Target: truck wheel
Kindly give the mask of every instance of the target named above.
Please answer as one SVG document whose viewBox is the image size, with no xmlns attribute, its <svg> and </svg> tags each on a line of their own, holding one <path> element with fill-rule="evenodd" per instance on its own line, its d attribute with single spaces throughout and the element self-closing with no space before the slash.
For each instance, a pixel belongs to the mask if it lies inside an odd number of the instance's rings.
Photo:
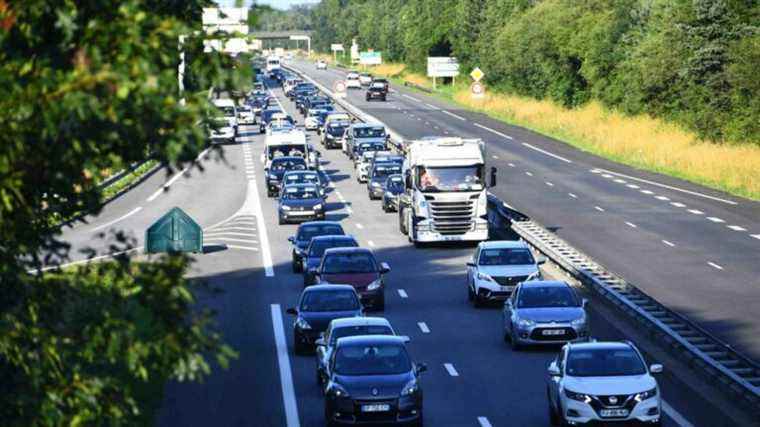
<svg viewBox="0 0 760 427">
<path fill-rule="evenodd" d="M 467 286 L 467 291 L 468 301 L 472 302 L 474 298 L 474 293 L 472 289 L 468 284 Z"/>
<path fill-rule="evenodd" d="M 405 208 L 400 207 L 399 210 L 399 230 L 401 234 L 406 235 L 408 230 L 407 229 L 405 223 Z"/>
</svg>

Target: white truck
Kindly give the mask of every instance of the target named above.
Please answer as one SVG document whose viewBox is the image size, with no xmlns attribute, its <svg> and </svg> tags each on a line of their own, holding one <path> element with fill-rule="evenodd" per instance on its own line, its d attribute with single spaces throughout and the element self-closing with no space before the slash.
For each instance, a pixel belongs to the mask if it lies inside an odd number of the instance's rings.
<svg viewBox="0 0 760 427">
<path fill-rule="evenodd" d="M 271 55 L 267 57 L 266 62 L 266 67 L 267 75 L 271 76 L 272 72 L 276 69 L 279 70 L 281 67 L 281 61 L 280 56 L 276 55 Z"/>
<path fill-rule="evenodd" d="M 285 133 L 275 133 L 267 134 L 265 141 L 265 147 L 264 152 L 261 156 L 261 160 L 264 165 L 265 172 L 269 169 L 272 159 L 276 157 L 291 156 L 304 157 L 310 170 L 319 170 L 319 160 L 320 154 L 312 145 L 308 143 L 306 134 L 301 130 L 292 130 Z"/>
<path fill-rule="evenodd" d="M 417 243 L 448 241 L 483 241 L 489 238 L 489 228 L 487 214 L 486 155 L 483 141 L 479 139 L 468 139 L 453 137 L 433 137 L 409 142 L 406 149 L 406 157 L 403 168 L 405 191 L 401 196 L 399 210 L 399 225 L 401 232 L 408 235 L 410 242 Z M 496 169 L 492 167 L 489 172 L 489 186 L 496 185 Z"/>
</svg>

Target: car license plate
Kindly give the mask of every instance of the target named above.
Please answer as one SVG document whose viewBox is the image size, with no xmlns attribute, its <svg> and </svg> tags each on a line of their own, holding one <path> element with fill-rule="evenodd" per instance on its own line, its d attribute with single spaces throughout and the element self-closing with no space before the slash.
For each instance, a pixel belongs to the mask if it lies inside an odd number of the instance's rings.
<svg viewBox="0 0 760 427">
<path fill-rule="evenodd" d="M 362 411 L 365 412 L 380 412 L 389 411 L 390 409 L 390 405 L 388 404 L 368 404 L 366 405 L 362 405 Z"/>
<path fill-rule="evenodd" d="M 444 241 L 457 241 L 461 240 L 461 237 L 457 236 L 442 236 Z"/>
<path fill-rule="evenodd" d="M 626 409 L 602 409 L 599 414 L 603 417 L 626 417 L 629 415 L 629 411 Z"/>
<path fill-rule="evenodd" d="M 308 215 L 313 215 L 313 211 L 292 211 L 288 213 L 291 215 L 299 216 Z"/>
<path fill-rule="evenodd" d="M 553 336 L 564 335 L 564 330 L 560 329 L 547 329 L 542 331 L 542 335 L 547 336 Z"/>
</svg>

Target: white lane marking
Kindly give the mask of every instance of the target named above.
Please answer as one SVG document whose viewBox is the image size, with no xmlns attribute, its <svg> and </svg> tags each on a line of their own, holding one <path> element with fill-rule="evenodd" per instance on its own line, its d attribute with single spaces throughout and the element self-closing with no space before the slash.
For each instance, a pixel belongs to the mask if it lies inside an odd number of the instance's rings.
<svg viewBox="0 0 760 427">
<path fill-rule="evenodd" d="M 168 188 L 178 179 L 188 171 L 193 165 L 192 163 L 184 168 L 179 172 L 173 176 L 170 180 L 163 185 L 146 200 L 147 202 L 151 202 L 159 196 Z M 206 148 L 195 158 L 196 163 L 200 158 L 204 157 L 210 148 Z"/>
<path fill-rule="evenodd" d="M 672 407 L 664 400 L 661 400 L 662 411 L 677 424 L 681 427 L 694 427 L 694 425 L 688 421 L 688 420 Z"/>
<path fill-rule="evenodd" d="M 655 198 L 662 201 L 669 201 L 670 199 L 668 197 L 664 196 L 656 196 Z"/>
<path fill-rule="evenodd" d="M 431 104 L 427 103 L 425 103 L 426 106 L 435 110 L 437 110 L 439 109 L 435 106 Z"/>
<path fill-rule="evenodd" d="M 561 161 L 565 162 L 566 163 L 573 163 L 572 161 L 563 157 L 554 154 L 542 149 L 527 143 L 522 142 L 524 143 L 521 144 L 526 147 L 534 150 Z"/>
<path fill-rule="evenodd" d="M 752 234 L 754 235 L 750 235 L 750 237 L 760 240 L 760 234 Z"/>
<path fill-rule="evenodd" d="M 259 236 L 255 233 L 232 232 L 218 231 L 214 231 L 212 232 L 204 233 L 204 237 L 208 237 L 231 236 L 246 237 L 255 238 Z"/>
<path fill-rule="evenodd" d="M 550 182 L 545 182 L 547 186 L 552 187 L 554 186 L 554 184 Z"/>
<path fill-rule="evenodd" d="M 402 94 L 402 96 L 409 99 L 417 102 L 422 102 L 418 99 L 413 97 L 406 94 Z"/>
<path fill-rule="evenodd" d="M 446 130 L 442 131 L 445 133 L 443 134 L 448 134 L 450 133 Z"/>
<path fill-rule="evenodd" d="M 691 209 L 687 212 L 697 215 L 702 215 L 705 213 L 701 211 L 696 209 Z"/>
<path fill-rule="evenodd" d="M 662 240 L 662 244 L 663 243 L 668 246 L 673 247 L 675 247 L 675 244 L 667 240 Z"/>
<path fill-rule="evenodd" d="M 287 427 L 299 427 L 300 425 L 292 373 L 285 336 L 282 319 L 282 312 L 279 304 L 271 304 L 271 314 L 277 354 L 284 407 L 285 411 Z"/>
<path fill-rule="evenodd" d="M 723 270 L 723 267 L 715 263 L 711 262 L 707 262 L 707 264 L 714 268 L 719 270 Z"/>
<path fill-rule="evenodd" d="M 678 202 L 671 202 L 670 204 L 675 207 L 682 208 L 686 207 L 686 205 L 682 203 Z"/>
<path fill-rule="evenodd" d="M 742 226 L 734 225 L 730 225 L 726 227 L 734 231 L 747 231 L 746 228 L 740 227 Z"/>
<path fill-rule="evenodd" d="M 400 297 L 406 299 L 404 298 L 408 298 L 408 295 L 404 289 L 398 289 L 397 291 Z"/>
<path fill-rule="evenodd" d="M 601 174 L 601 171 L 597 169 L 591 169 L 590 172 L 596 174 Z"/>
<path fill-rule="evenodd" d="M 369 239 L 368 244 L 370 247 L 374 247 L 376 246 L 374 242 L 371 239 L 370 241 Z"/>
<path fill-rule="evenodd" d="M 217 239 L 213 241 L 220 241 L 222 240 L 226 242 L 227 241 L 237 242 L 242 243 L 250 243 L 257 244 L 259 240 L 253 239 L 245 239 L 233 238 L 221 236 L 212 236 L 214 237 L 210 237 L 210 239 Z"/>
<path fill-rule="evenodd" d="M 595 209 L 601 212 L 605 212 L 606 211 L 602 208 L 598 206 L 595 206 Z"/>
<path fill-rule="evenodd" d="M 602 174 L 602 177 L 607 178 L 608 178 L 608 179 L 613 177 L 612 175 L 606 174 Z"/>
<path fill-rule="evenodd" d="M 445 110 L 439 110 L 442 112 L 450 116 L 460 120 L 465 122 L 466 118 L 460 116 Z"/>
<path fill-rule="evenodd" d="M 532 176 L 531 177 L 534 175 L 530 172 L 526 172 L 524 173 L 528 176 Z"/>
<path fill-rule="evenodd" d="M 650 195 L 655 194 L 652 191 L 648 190 L 641 190 L 641 193 L 648 195 Z"/>
<path fill-rule="evenodd" d="M 256 218 L 257 222 L 257 229 L 259 233 L 259 237 L 261 242 L 261 253 L 266 277 L 274 277 L 273 265 L 268 237 L 267 227 L 263 216 L 263 212 L 255 180 L 249 180 L 246 199 L 239 213 L 253 214 Z"/>
<path fill-rule="evenodd" d="M 637 185 L 633 184 L 628 184 L 626 186 L 629 188 L 634 189 L 638 189 L 641 188 Z"/>
<path fill-rule="evenodd" d="M 513 163 L 508 163 L 508 166 L 511 167 L 515 167 L 515 164 Z"/>
<path fill-rule="evenodd" d="M 485 417 L 481 416 L 477 418 L 478 422 L 481 427 L 493 427 L 489 420 Z"/>
<path fill-rule="evenodd" d="M 417 324 L 420 329 L 423 333 L 430 333 L 430 329 L 429 328 L 426 324 L 425 322 L 418 322 Z"/>
<path fill-rule="evenodd" d="M 436 125 L 434 125 L 434 129 L 441 129 Z"/>
<path fill-rule="evenodd" d="M 107 259 L 114 258 L 118 256 L 134 252 L 141 252 L 143 249 L 143 247 L 136 247 L 127 250 L 119 251 L 94 257 L 84 260 L 75 261 L 54 266 L 50 266 L 39 269 L 39 271 L 44 272 L 60 268 L 62 269 L 67 267 L 90 263 L 93 262 L 98 262 Z M 30 273 L 38 270 L 30 270 L 29 270 Z"/>
<path fill-rule="evenodd" d="M 495 134 L 503 137 L 509 140 L 513 140 L 513 137 L 485 126 L 478 123 L 473 123 L 475 126 L 488 131 Z"/>
<path fill-rule="evenodd" d="M 363 229 L 364 228 L 362 224 L 360 223 L 356 223 L 356 227 L 359 229 Z"/>
<path fill-rule="evenodd" d="M 449 374 L 450 376 L 455 377 L 459 376 L 459 374 L 451 363 L 444 363 L 444 367 Z"/>
<path fill-rule="evenodd" d="M 707 217 L 708 220 L 715 223 L 722 223 L 726 222 L 722 219 L 717 217 Z"/>
<path fill-rule="evenodd" d="M 578 199 L 576 198 L 578 198 L 577 195 L 576 195 L 572 193 L 568 193 L 568 195 L 572 198 Z"/>
<path fill-rule="evenodd" d="M 492 154 L 492 158 L 495 159 L 499 159 L 499 156 L 493 155 Z"/>
<path fill-rule="evenodd" d="M 615 183 L 624 184 L 627 182 L 621 179 L 615 179 L 614 181 Z"/>
<path fill-rule="evenodd" d="M 259 249 L 254 247 L 250 247 L 232 244 L 227 244 L 225 245 L 229 248 L 242 250 L 246 250 L 250 251 L 259 252 Z M 229 240 L 235 240 L 233 239 L 226 239 Z"/>
<path fill-rule="evenodd" d="M 625 222 L 626 224 L 627 225 L 632 228 L 636 228 L 638 227 L 634 224 L 630 222 Z"/>
<path fill-rule="evenodd" d="M 124 215 L 120 217 L 105 224 L 103 224 L 97 227 L 92 230 L 93 232 L 96 231 L 106 228 L 123 220 L 129 217 L 142 210 L 144 208 L 140 207 L 138 207 Z"/>
<path fill-rule="evenodd" d="M 672 190 L 677 191 L 696 196 L 732 205 L 738 205 L 738 203 L 730 200 L 723 199 L 716 197 L 697 192 L 684 189 L 677 187 L 671 186 L 657 182 L 631 176 L 624 174 L 611 171 L 603 169 L 599 169 L 605 172 L 611 174 L 621 177 L 653 185 Z"/>
</svg>

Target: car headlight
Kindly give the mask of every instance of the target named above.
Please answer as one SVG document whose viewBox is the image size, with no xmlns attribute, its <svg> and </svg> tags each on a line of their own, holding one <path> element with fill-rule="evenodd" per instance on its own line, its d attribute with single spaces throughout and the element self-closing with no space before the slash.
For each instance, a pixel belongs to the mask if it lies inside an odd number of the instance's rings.
<svg viewBox="0 0 760 427">
<path fill-rule="evenodd" d="M 591 398 L 588 394 L 581 393 L 577 393 L 573 391 L 566 389 L 564 391 L 566 396 L 570 399 L 586 403 L 590 403 L 592 399 Z"/>
<path fill-rule="evenodd" d="M 322 204 L 318 204 L 313 207 L 314 210 L 321 210 L 323 208 Z"/>
<path fill-rule="evenodd" d="M 530 327 L 534 325 L 535 325 L 535 321 L 534 321 L 530 319 L 519 319 L 517 323 L 518 323 L 518 326 L 523 327 Z"/>
<path fill-rule="evenodd" d="M 586 323 L 586 319 L 585 315 L 571 321 L 571 325 L 576 327 L 580 327 L 585 325 Z"/>
<path fill-rule="evenodd" d="M 381 279 L 377 279 L 369 284 L 367 288 L 367 290 L 371 291 L 379 289 L 382 285 L 382 283 Z"/>
<path fill-rule="evenodd" d="M 330 395 L 341 398 L 345 398 L 349 397 L 349 395 L 345 388 L 336 383 L 330 383 L 328 386 L 327 390 L 327 394 Z"/>
<path fill-rule="evenodd" d="M 496 282 L 495 281 L 490 275 L 484 273 L 480 273 L 480 271 L 477 275 L 477 279 L 480 280 L 492 282 Z"/>
<path fill-rule="evenodd" d="M 295 322 L 296 327 L 303 330 L 307 330 L 311 329 L 311 327 L 307 321 L 300 317 Z"/>
<path fill-rule="evenodd" d="M 291 207 L 287 205 L 282 205 L 281 208 L 282 210 L 287 211 L 291 210 Z"/>
<path fill-rule="evenodd" d="M 333 135 L 329 133 L 325 133 L 325 137 L 328 139 L 334 139 L 334 136 Z"/>
<path fill-rule="evenodd" d="M 373 187 L 377 188 L 381 187 L 381 184 L 378 182 L 372 182 L 370 185 Z"/>
<path fill-rule="evenodd" d="M 417 379 L 412 379 L 405 385 L 401 392 L 401 396 L 406 396 L 415 394 L 419 389 L 419 386 L 416 380 Z"/>
<path fill-rule="evenodd" d="M 636 394 L 634 399 L 638 402 L 641 402 L 645 400 L 653 397 L 657 395 L 657 389 L 656 387 L 649 390 L 642 392 Z"/>
</svg>

